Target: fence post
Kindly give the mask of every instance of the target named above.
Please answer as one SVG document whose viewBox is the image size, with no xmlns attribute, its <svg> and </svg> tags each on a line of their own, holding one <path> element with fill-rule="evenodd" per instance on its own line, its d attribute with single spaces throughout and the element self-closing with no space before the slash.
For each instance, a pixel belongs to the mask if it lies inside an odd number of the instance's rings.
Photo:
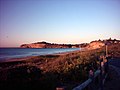
<svg viewBox="0 0 120 90">
<path fill-rule="evenodd" d="M 108 47 L 107 43 L 105 44 L 106 56 L 108 56 Z"/>
<path fill-rule="evenodd" d="M 109 69 L 109 62 L 108 61 L 109 57 L 107 55 L 106 59 L 107 61 L 106 62 L 106 66 L 107 72 L 105 73 L 108 73 Z"/>
<path fill-rule="evenodd" d="M 102 66 L 103 62 L 103 56 L 100 56 L 100 90 L 103 90 L 103 66 L 102 68 L 103 64 Z"/>
<path fill-rule="evenodd" d="M 88 89 L 91 90 L 93 90 L 93 86 L 94 82 L 93 84 L 94 80 L 94 72 L 91 68 L 89 71 L 89 78 L 93 79 L 92 80 L 92 82 L 88 85 Z"/>
</svg>

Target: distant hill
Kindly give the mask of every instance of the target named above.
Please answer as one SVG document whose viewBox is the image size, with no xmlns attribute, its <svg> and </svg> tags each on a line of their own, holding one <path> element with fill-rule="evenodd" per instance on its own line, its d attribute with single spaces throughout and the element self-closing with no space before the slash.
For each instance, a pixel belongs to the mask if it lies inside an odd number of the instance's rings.
<svg viewBox="0 0 120 90">
<path fill-rule="evenodd" d="M 85 44 L 58 44 L 45 42 L 38 42 L 34 43 L 28 44 L 23 44 L 19 47 L 24 48 L 78 48 L 82 46 L 83 47 L 87 45 Z"/>
<path fill-rule="evenodd" d="M 90 43 L 74 44 L 63 44 L 49 43 L 44 41 L 40 42 L 33 43 L 29 44 L 23 44 L 19 47 L 24 48 L 81 48 L 92 49 L 96 49 L 101 47 L 105 45 L 106 44 L 120 43 L 120 40 L 113 39 L 109 38 L 111 39 L 102 40 L 98 39 L 100 40 L 91 41 Z"/>
<path fill-rule="evenodd" d="M 89 49 L 95 49 L 100 48 L 106 45 L 108 45 L 120 43 L 120 40 L 113 39 L 109 38 L 110 39 L 100 40 L 101 39 L 93 41 L 92 41 L 84 48 Z"/>
</svg>

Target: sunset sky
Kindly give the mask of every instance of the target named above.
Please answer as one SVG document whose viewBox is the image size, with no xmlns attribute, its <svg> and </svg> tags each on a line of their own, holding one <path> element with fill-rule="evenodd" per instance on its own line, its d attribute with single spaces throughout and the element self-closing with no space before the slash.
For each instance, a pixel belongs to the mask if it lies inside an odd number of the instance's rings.
<svg viewBox="0 0 120 90">
<path fill-rule="evenodd" d="M 17 47 L 24 43 L 31 43 L 43 41 L 47 41 L 53 43 L 74 43 L 78 43 L 89 42 L 93 40 L 113 38 L 120 39 L 120 0 L 0 0 L 0 47 Z"/>
</svg>

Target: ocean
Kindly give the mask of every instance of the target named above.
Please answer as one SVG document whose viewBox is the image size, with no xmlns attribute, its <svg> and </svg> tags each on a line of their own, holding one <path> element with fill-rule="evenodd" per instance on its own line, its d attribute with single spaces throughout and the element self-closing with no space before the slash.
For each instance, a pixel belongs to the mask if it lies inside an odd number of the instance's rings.
<svg viewBox="0 0 120 90">
<path fill-rule="evenodd" d="M 0 48 L 0 60 L 3 60 L 15 58 L 20 58 L 30 56 L 34 56 L 45 55 L 58 53 L 67 52 L 73 51 L 80 50 L 80 48 L 58 48 L 60 49 L 56 48 L 58 49 L 54 48 L 48 48 L 50 49 L 46 48 L 44 49 L 42 48 Z"/>
</svg>

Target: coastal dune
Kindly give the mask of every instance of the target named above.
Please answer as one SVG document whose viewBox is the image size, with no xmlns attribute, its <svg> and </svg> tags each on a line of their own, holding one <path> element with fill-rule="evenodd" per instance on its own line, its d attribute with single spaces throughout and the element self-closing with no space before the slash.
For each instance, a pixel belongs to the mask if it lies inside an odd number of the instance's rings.
<svg viewBox="0 0 120 90">
<path fill-rule="evenodd" d="M 16 60 L 8 62 L 1 62 L 0 65 L 0 87 L 4 88 L 3 89 L 7 88 L 10 89 L 14 87 L 14 89 L 20 88 L 23 89 L 28 89 L 28 88 L 44 90 L 54 90 L 59 86 L 66 86 L 67 90 L 72 90 L 72 88 L 86 80 L 88 77 L 88 73 L 90 69 L 93 69 L 95 72 L 99 67 L 99 61 L 98 59 L 101 54 L 105 54 L 105 46 L 101 46 L 99 49 L 99 46 L 96 50 L 95 48 L 87 49 L 82 51 L 66 52 L 68 53 L 57 54 L 47 55 L 37 56 L 26 58 L 20 60 Z M 110 42 L 112 43 L 108 46 L 109 54 L 112 54 L 113 57 L 120 57 L 120 52 L 119 54 L 120 49 L 120 47 L 119 49 L 120 43 L 118 42 Z M 89 48 L 92 46 L 90 45 L 91 46 L 87 48 Z M 93 43 L 92 41 L 91 43 Z M 6 83 L 3 83 L 4 82 Z"/>
</svg>

